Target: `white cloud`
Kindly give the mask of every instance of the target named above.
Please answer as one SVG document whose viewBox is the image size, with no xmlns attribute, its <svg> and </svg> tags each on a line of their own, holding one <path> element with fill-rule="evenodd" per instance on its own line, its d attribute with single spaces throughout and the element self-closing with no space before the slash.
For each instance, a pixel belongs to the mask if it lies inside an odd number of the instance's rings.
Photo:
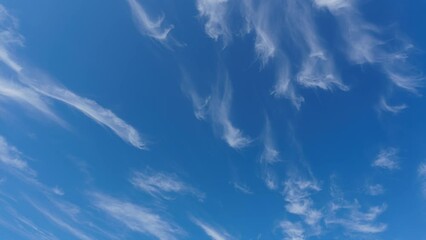
<svg viewBox="0 0 426 240">
<path fill-rule="evenodd" d="M 195 117 L 199 120 L 206 120 L 207 115 L 208 113 L 208 109 L 211 97 L 209 96 L 204 98 L 200 96 L 194 88 L 194 87 L 189 76 L 186 72 L 182 70 L 182 78 L 181 89 L 184 94 L 188 97 L 192 104 Z"/>
<path fill-rule="evenodd" d="M 262 61 L 262 65 L 266 65 L 268 61 L 274 57 L 276 53 L 277 49 L 276 42 L 273 25 L 270 16 L 270 11 L 274 9 L 269 2 L 263 1 L 255 3 L 253 0 L 243 0 L 244 16 L 247 23 L 249 31 L 254 30 L 256 36 L 255 39 L 255 50 L 259 59 Z"/>
<path fill-rule="evenodd" d="M 397 114 L 407 108 L 408 107 L 404 104 L 398 105 L 389 105 L 384 97 L 383 96 L 380 100 L 379 104 L 379 108 L 381 111 L 393 113 L 393 114 Z"/>
<path fill-rule="evenodd" d="M 421 181 L 422 188 L 422 192 L 426 198 L 426 163 L 421 163 L 418 168 L 418 175 L 420 179 L 422 182 Z"/>
<path fill-rule="evenodd" d="M 115 115 L 111 110 L 104 108 L 94 101 L 80 96 L 63 87 L 61 87 L 52 82 L 45 80 L 45 82 L 37 81 L 32 78 L 22 77 L 22 81 L 38 93 L 42 95 L 62 102 L 78 110 L 96 122 L 111 129 L 118 136 L 135 147 L 141 149 L 145 149 L 146 145 L 141 138 L 137 130 L 120 118 Z"/>
<path fill-rule="evenodd" d="M 223 40 L 226 44 L 232 37 L 232 33 L 230 31 L 228 24 L 228 14 L 229 0 L 197 0 L 196 3 L 197 9 L 200 15 L 205 21 L 205 30 L 208 36 L 217 41 L 221 36 Z"/>
<path fill-rule="evenodd" d="M 249 137 L 245 136 L 245 134 L 239 129 L 234 126 L 230 119 L 230 112 L 232 97 L 232 89 L 231 85 L 227 77 L 224 81 L 224 86 L 222 92 L 216 91 L 212 97 L 210 107 L 211 107 L 212 119 L 214 122 L 220 129 L 222 137 L 226 142 L 229 146 L 235 149 L 241 149 L 248 146 L 252 141 Z"/>
<path fill-rule="evenodd" d="M 241 183 L 235 182 L 236 181 L 232 182 L 232 186 L 238 191 L 245 194 L 249 195 L 253 194 L 252 190 L 246 185 Z"/>
<path fill-rule="evenodd" d="M 137 188 L 151 195 L 155 196 L 159 196 L 165 198 L 169 198 L 169 194 L 191 194 L 201 199 L 205 196 L 201 193 L 200 193 L 194 188 L 190 186 L 179 178 L 174 174 L 170 174 L 162 172 L 155 172 L 149 168 L 143 171 L 135 171 L 129 181 Z"/>
<path fill-rule="evenodd" d="M 399 166 L 398 157 L 398 149 L 394 148 L 387 148 L 382 150 L 381 150 L 376 158 L 372 164 L 373 167 L 381 168 L 389 170 L 396 170 L 400 168 Z"/>
<path fill-rule="evenodd" d="M 55 214 L 32 201 L 28 199 L 27 199 L 32 206 L 36 209 L 43 215 L 52 222 L 57 225 L 61 228 L 67 231 L 78 239 L 85 240 L 89 240 L 94 239 L 88 235 L 84 232 L 77 228 L 64 221 L 63 219 L 55 215 Z"/>
<path fill-rule="evenodd" d="M 52 81 L 49 81 L 47 77 L 41 73 L 32 72 L 21 67 L 16 68 L 17 63 L 12 64 L 8 59 L 12 59 L 9 49 L 10 47 L 10 42 L 20 42 L 19 35 L 16 30 L 16 25 L 12 24 L 5 26 L 4 21 L 12 21 L 10 16 L 2 5 L 0 5 L 0 33 L 7 32 L 6 36 L 0 37 L 0 53 L 0 59 L 8 65 L 15 73 L 20 81 L 6 80 L 0 76 L 0 97 L 10 99 L 22 104 L 36 109 L 42 113 L 57 121 L 63 125 L 63 123 L 53 112 L 50 108 L 48 102 L 45 98 L 51 98 L 67 104 L 72 107 L 80 111 L 90 118 L 94 120 L 98 123 L 111 129 L 116 134 L 125 141 L 140 149 L 146 148 L 145 144 L 142 140 L 138 132 L 131 126 L 115 115 L 112 111 L 104 108 L 92 100 L 81 97 L 65 88 L 60 86 Z M 6 60 L 5 56 L 8 56 Z"/>
<path fill-rule="evenodd" d="M 291 78 L 290 66 L 288 60 L 289 59 L 281 59 L 279 60 L 278 61 L 277 80 L 273 89 L 272 94 L 273 95 L 277 97 L 283 97 L 291 101 L 291 102 L 295 107 L 298 111 L 301 107 L 301 106 L 304 101 L 303 97 L 296 94 Z"/>
<path fill-rule="evenodd" d="M 367 194 L 371 195 L 372 196 L 376 196 L 384 194 L 385 190 L 383 186 L 379 184 L 371 184 L 373 185 L 368 185 L 367 188 Z"/>
<path fill-rule="evenodd" d="M 293 223 L 289 221 L 284 221 L 280 222 L 279 226 L 281 229 L 284 236 L 284 240 L 302 240 L 306 239 L 305 236 L 305 231 L 301 224 L 299 223 Z"/>
<path fill-rule="evenodd" d="M 262 177 L 267 187 L 271 190 L 276 190 L 278 187 L 278 178 L 273 169 L 272 165 L 280 161 L 279 152 L 275 144 L 274 140 L 272 136 L 272 132 L 270 124 L 269 119 L 266 119 L 265 127 L 263 135 L 263 150 L 259 160 L 261 165 Z"/>
<path fill-rule="evenodd" d="M 198 226 L 204 231 L 206 235 L 210 237 L 210 239 L 215 240 L 228 240 L 235 239 L 225 231 L 221 229 L 217 228 L 215 228 L 198 219 L 194 218 L 192 218 L 193 222 Z"/>
<path fill-rule="evenodd" d="M 287 29 L 302 57 L 302 62 L 301 67 L 297 75 L 296 80 L 301 86 L 309 88 L 319 88 L 325 90 L 331 90 L 335 88 L 342 90 L 347 91 L 348 87 L 343 84 L 335 70 L 334 64 L 332 59 L 329 55 L 326 50 L 321 44 L 317 33 L 316 32 L 315 25 L 310 8 L 309 2 L 293 0 L 288 0 L 286 5 L 287 23 Z"/>
<path fill-rule="evenodd" d="M 94 206 L 98 208 L 114 219 L 115 219 L 134 231 L 154 237 L 160 240 L 176 240 L 183 234 L 183 230 L 174 224 L 166 220 L 161 216 L 150 209 L 133 204 L 133 203 L 121 200 L 99 193 L 92 194 Z"/>
<path fill-rule="evenodd" d="M 294 179 L 288 179 L 284 184 L 284 192 L 283 192 L 286 203 L 285 207 L 288 212 L 300 216 L 305 222 L 305 223 L 311 226 L 316 226 L 323 216 L 322 212 L 314 208 L 314 205 L 310 195 L 321 190 L 317 183 L 311 181 Z"/>
<path fill-rule="evenodd" d="M 142 6 L 137 0 L 127 0 L 132 12 L 133 18 L 138 28 L 141 33 L 161 42 L 167 40 L 168 34 L 173 28 L 173 26 L 164 27 L 164 14 L 156 19 L 151 19 Z"/>
<path fill-rule="evenodd" d="M 395 47 L 390 48 L 387 43 L 379 38 L 381 32 L 379 28 L 372 24 L 365 21 L 354 5 L 355 1 L 343 0 L 315 0 L 316 6 L 328 8 L 330 11 L 338 20 L 343 37 L 346 43 L 345 50 L 349 60 L 357 64 L 363 64 L 365 63 L 378 65 L 387 77 L 397 86 L 408 91 L 416 93 L 418 88 L 422 85 L 424 77 L 415 69 L 407 63 L 408 52 L 413 46 L 403 41 L 401 44 L 400 50 L 394 51 Z"/>
<path fill-rule="evenodd" d="M 340 211 L 341 217 L 337 217 L 336 215 L 326 218 L 326 224 L 340 225 L 347 229 L 348 231 L 361 233 L 366 234 L 373 234 L 382 232 L 387 229 L 387 225 L 383 223 L 376 223 L 377 218 L 387 209 L 386 205 L 376 206 L 368 208 L 365 212 L 361 211 L 361 207 L 357 201 L 353 204 L 344 204 L 346 205 L 334 204 L 332 207 L 331 211 L 334 215 Z"/>
<path fill-rule="evenodd" d="M 11 48 L 15 46 L 23 46 L 23 37 L 14 30 L 17 26 L 17 21 L 14 17 L 9 14 L 7 10 L 4 6 L 0 4 L 0 60 L 6 65 L 12 69 L 17 72 L 21 71 L 23 67 L 19 64 L 11 53 Z"/>
<path fill-rule="evenodd" d="M 13 146 L 9 144 L 6 140 L 6 139 L 1 136 L 0 137 L 0 163 L 1 163 L 13 169 L 24 172 L 32 176 L 36 173 L 28 166 L 27 162 L 22 159 L 22 154 Z"/>
</svg>

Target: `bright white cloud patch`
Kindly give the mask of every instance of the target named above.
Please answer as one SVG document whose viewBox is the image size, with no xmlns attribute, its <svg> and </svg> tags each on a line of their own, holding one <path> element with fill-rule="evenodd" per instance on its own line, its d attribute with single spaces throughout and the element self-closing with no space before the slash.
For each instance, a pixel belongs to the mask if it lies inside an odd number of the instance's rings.
<svg viewBox="0 0 426 240">
<path fill-rule="evenodd" d="M 382 168 L 388 170 L 396 170 L 400 168 L 399 166 L 398 157 L 398 149 L 392 148 L 388 148 L 380 151 L 378 155 L 372 164 L 373 167 Z"/>
<path fill-rule="evenodd" d="M 208 224 L 198 219 L 194 218 L 192 218 L 193 222 L 202 229 L 207 236 L 212 240 L 230 240 L 235 239 L 225 231 L 219 228 L 215 228 Z"/>
<path fill-rule="evenodd" d="M 195 189 L 184 182 L 174 174 L 170 174 L 162 172 L 155 172 L 151 169 L 147 169 L 143 171 L 135 171 L 129 181 L 137 188 L 151 195 L 155 196 L 159 196 L 165 198 L 171 197 L 170 194 L 190 194 L 202 199 L 204 196 Z"/>
<path fill-rule="evenodd" d="M 228 0 L 197 0 L 196 3 L 198 11 L 200 15 L 205 21 L 205 30 L 208 36 L 217 41 L 221 36 L 225 43 L 231 39 L 232 35 L 229 28 L 228 22 L 228 10 L 229 4 Z"/>
<path fill-rule="evenodd" d="M 169 33 L 173 28 L 173 26 L 164 26 L 164 14 L 156 19 L 152 19 L 147 13 L 140 3 L 136 0 L 127 0 L 128 3 L 131 9 L 132 15 L 136 24 L 138 28 L 141 33 L 161 42 L 165 41 L 167 38 Z"/>
<path fill-rule="evenodd" d="M 98 208 L 114 219 L 128 227 L 130 229 L 137 232 L 148 235 L 160 240 L 176 240 L 183 234 L 183 230 L 173 223 L 168 221 L 152 210 L 126 201 L 121 200 L 105 195 L 98 193 L 92 194 L 94 206 Z"/>
</svg>

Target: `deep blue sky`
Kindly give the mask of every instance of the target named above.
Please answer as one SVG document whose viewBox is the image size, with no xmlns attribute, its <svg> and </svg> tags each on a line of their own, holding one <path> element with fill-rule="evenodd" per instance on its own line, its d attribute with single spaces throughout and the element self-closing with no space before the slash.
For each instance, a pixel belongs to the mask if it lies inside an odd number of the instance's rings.
<svg viewBox="0 0 426 240">
<path fill-rule="evenodd" d="M 187 239 L 278 239 L 293 240 L 316 239 L 362 239 L 413 240 L 426 239 L 426 123 L 424 79 L 426 36 L 422 23 L 426 21 L 426 1 L 300 0 L 198 0 L 189 1 L 143 0 L 103 1 L 2 0 L 0 6 L 0 239 L 155 239 L 164 240 Z"/>
</svg>

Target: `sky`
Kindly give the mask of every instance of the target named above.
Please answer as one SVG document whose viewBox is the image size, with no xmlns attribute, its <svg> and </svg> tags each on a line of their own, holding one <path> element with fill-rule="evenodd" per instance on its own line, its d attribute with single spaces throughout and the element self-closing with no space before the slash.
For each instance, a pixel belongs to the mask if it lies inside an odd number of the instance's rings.
<svg viewBox="0 0 426 240">
<path fill-rule="evenodd" d="M 368 0 L 125 0 L 109 1 L 1 0 L 0 6 L 0 239 L 10 240 L 114 239 L 174 240 L 187 239 L 225 240 L 330 240 L 334 239 L 403 240 L 426 239 L 426 104 L 425 98 L 426 32 L 422 25 L 426 20 L 426 1 Z"/>
</svg>

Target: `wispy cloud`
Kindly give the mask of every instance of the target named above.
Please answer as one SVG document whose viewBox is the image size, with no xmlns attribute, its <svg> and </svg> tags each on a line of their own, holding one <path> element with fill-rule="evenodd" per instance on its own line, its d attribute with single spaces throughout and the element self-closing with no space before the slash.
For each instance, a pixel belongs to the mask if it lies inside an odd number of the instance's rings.
<svg viewBox="0 0 426 240">
<path fill-rule="evenodd" d="M 5 22 L 14 22 L 13 17 L 8 14 L 4 7 L 0 4 L 0 53 L 0 59 L 15 72 L 16 77 L 7 79 L 0 77 L 0 97 L 6 98 L 35 109 L 59 123 L 63 123 L 60 118 L 56 116 L 51 108 L 47 99 L 53 99 L 65 103 L 81 112 L 98 123 L 109 128 L 116 134 L 125 141 L 140 149 L 146 148 L 145 142 L 141 138 L 138 132 L 134 128 L 118 117 L 110 110 L 104 108 L 92 100 L 84 98 L 61 86 L 48 78 L 46 74 L 30 70 L 35 68 L 23 68 L 20 64 L 10 59 L 18 59 L 10 53 L 11 43 L 19 43 L 22 41 L 20 36 L 16 29 L 16 24 L 5 24 Z M 20 81 L 12 80 L 19 79 Z"/>
<path fill-rule="evenodd" d="M 389 105 L 387 101 L 383 96 L 380 100 L 379 105 L 379 110 L 386 112 L 391 112 L 389 113 L 397 114 L 407 108 L 407 105 L 403 104 L 399 105 Z"/>
<path fill-rule="evenodd" d="M 367 234 L 373 234 L 382 232 L 387 229 L 387 225 L 383 223 L 376 223 L 377 218 L 387 209 L 386 205 L 376 206 L 368 208 L 366 211 L 361 211 L 359 203 L 355 201 L 355 203 L 347 205 L 342 205 L 336 204 L 332 205 L 332 211 L 335 215 L 338 211 L 343 212 L 343 216 L 339 217 L 335 216 L 329 217 L 325 220 L 327 224 L 341 225 L 349 231 Z"/>
<path fill-rule="evenodd" d="M 310 4 L 306 1 L 288 0 L 286 5 L 287 23 L 288 32 L 293 39 L 294 42 L 303 57 L 301 67 L 296 78 L 298 83 L 304 87 L 311 88 L 319 88 L 325 90 L 333 90 L 331 89 L 336 88 L 347 91 L 349 88 L 342 83 L 335 69 L 332 57 L 327 52 L 325 48 L 321 46 L 312 16 Z"/>
<path fill-rule="evenodd" d="M 394 148 L 387 148 L 382 150 L 381 150 L 376 158 L 373 162 L 372 165 L 373 167 L 382 168 L 388 170 L 396 170 L 400 168 L 398 160 L 398 149 Z"/>
<path fill-rule="evenodd" d="M 130 229 L 134 231 L 154 237 L 160 240 L 175 240 L 180 238 L 178 237 L 184 234 L 183 230 L 172 222 L 165 220 L 162 216 L 147 208 L 122 200 L 117 199 L 100 193 L 94 193 L 92 196 L 94 206 L 106 213 L 107 215 L 128 227 Z"/>
<path fill-rule="evenodd" d="M 225 43 L 225 44 L 231 40 L 232 34 L 229 28 L 228 21 L 228 8 L 230 4 L 228 0 L 197 0 L 196 4 L 199 14 L 205 21 L 205 30 L 208 36 L 216 40 L 217 40 L 221 37 Z"/>
<path fill-rule="evenodd" d="M 272 7 L 270 2 L 260 1 L 262 2 L 257 2 L 250 0 L 242 1 L 244 9 L 244 17 L 247 23 L 248 32 L 253 30 L 256 36 L 255 39 L 255 50 L 259 59 L 262 61 L 262 65 L 266 65 L 270 59 L 274 58 L 277 50 L 277 40 L 275 39 L 277 35 L 273 33 L 274 30 L 270 16 L 270 12 L 275 8 Z"/>
<path fill-rule="evenodd" d="M 8 143 L 4 137 L 0 136 L 0 163 L 17 170 L 25 172 L 31 175 L 35 175 L 35 172 L 28 166 L 27 162 L 22 159 L 22 154 L 13 146 Z"/>
<path fill-rule="evenodd" d="M 227 76 L 223 82 L 223 89 L 216 89 L 211 99 L 211 104 L 210 104 L 212 119 L 217 126 L 219 127 L 222 137 L 226 142 L 229 146 L 235 149 L 241 149 L 248 146 L 252 141 L 249 137 L 245 135 L 242 131 L 234 126 L 230 119 L 230 112 L 232 97 L 232 89 L 231 84 Z"/>
<path fill-rule="evenodd" d="M 137 188 L 151 195 L 166 198 L 170 198 L 170 194 L 190 194 L 195 196 L 200 199 L 204 199 L 204 195 L 194 188 L 181 180 L 179 177 L 174 174 L 172 174 L 161 172 L 156 172 L 148 168 L 143 171 L 137 171 L 133 173 L 129 181 Z"/>
<path fill-rule="evenodd" d="M 213 227 L 210 225 L 198 219 L 194 218 L 192 218 L 192 221 L 204 231 L 206 235 L 210 237 L 210 239 L 215 240 L 229 240 L 236 239 L 222 229 Z"/>
<path fill-rule="evenodd" d="M 15 46 L 23 46 L 23 37 L 18 33 L 15 30 L 18 24 L 16 19 L 11 15 L 9 14 L 7 10 L 4 6 L 0 4 L 0 61 L 1 61 L 13 70 L 17 72 L 21 71 L 23 67 L 18 63 L 11 52 L 11 49 Z"/>
<path fill-rule="evenodd" d="M 231 183 L 234 188 L 235 189 L 240 192 L 244 194 L 250 195 L 253 194 L 253 191 L 246 185 L 245 184 L 234 181 L 232 182 Z"/>
<path fill-rule="evenodd" d="M 305 236 L 305 231 L 301 224 L 299 223 L 295 223 L 288 221 L 283 221 L 281 222 L 280 222 L 279 226 L 284 236 L 284 240 L 302 240 L 306 239 Z"/>
<path fill-rule="evenodd" d="M 191 80 L 188 73 L 186 71 L 182 70 L 182 76 L 181 89 L 184 94 L 188 97 L 192 104 L 195 117 L 199 120 L 206 120 L 207 115 L 208 113 L 208 109 L 210 101 L 210 96 L 205 97 L 201 97 L 195 89 Z"/>
<path fill-rule="evenodd" d="M 366 190 L 368 195 L 375 196 L 381 195 L 384 194 L 385 190 L 383 186 L 380 184 L 370 184 L 372 185 L 368 185 Z"/>
<path fill-rule="evenodd" d="M 281 56 L 279 62 L 276 76 L 277 78 L 275 85 L 271 93 L 273 95 L 276 97 L 283 97 L 289 100 L 294 106 L 298 110 L 300 110 L 301 106 L 304 101 L 304 97 L 297 94 L 293 83 L 290 69 L 290 65 L 287 58 Z"/>
<path fill-rule="evenodd" d="M 285 207 L 288 212 L 302 217 L 306 224 L 311 226 L 315 226 L 320 221 L 323 216 L 322 212 L 314 208 L 313 200 L 309 197 L 312 193 L 317 192 L 321 190 L 317 183 L 311 181 L 300 179 L 288 179 L 284 184 L 284 192 L 283 192 L 286 203 Z"/>
<path fill-rule="evenodd" d="M 96 122 L 111 129 L 118 136 L 135 147 L 141 149 L 146 149 L 146 144 L 141 138 L 137 130 L 116 115 L 110 110 L 103 107 L 94 101 L 80 96 L 65 88 L 59 86 L 52 81 L 50 81 L 45 78 L 45 82 L 34 80 L 33 78 L 25 77 L 21 77 L 22 81 L 38 93 L 42 95 L 62 102 L 78 110 Z"/>
<path fill-rule="evenodd" d="M 276 174 L 273 169 L 272 165 L 280 161 L 279 154 L 280 154 L 275 144 L 273 137 L 269 119 L 267 117 L 264 129 L 263 138 L 263 150 L 259 160 L 261 165 L 262 177 L 267 187 L 272 190 L 276 190 L 278 187 L 278 180 Z"/>
<path fill-rule="evenodd" d="M 426 163 L 421 163 L 418 168 L 418 175 L 420 179 L 422 182 L 421 181 L 422 192 L 425 197 L 426 197 Z"/>
<path fill-rule="evenodd" d="M 141 33 L 150 37 L 158 41 L 162 42 L 166 41 L 170 31 L 173 29 L 173 25 L 164 26 L 164 14 L 156 18 L 158 19 L 153 19 L 148 15 L 146 11 L 138 1 L 139 0 L 127 0 L 128 3 L 131 9 L 132 14 L 134 21 L 138 28 Z"/>
<path fill-rule="evenodd" d="M 61 218 L 57 216 L 53 213 L 40 205 L 28 199 L 27 199 L 29 203 L 43 215 L 52 222 L 68 232 L 77 238 L 83 240 L 90 240 L 95 238 L 90 237 L 88 234 L 77 228 L 66 222 Z"/>
<path fill-rule="evenodd" d="M 379 65 L 382 71 L 394 85 L 408 91 L 416 93 L 418 88 L 422 86 L 424 78 L 419 72 L 407 63 L 408 53 L 414 46 L 404 41 L 400 42 L 401 47 L 398 51 L 388 49 L 395 49 L 395 47 L 390 48 L 389 44 L 379 38 L 382 33 L 378 27 L 364 20 L 355 5 L 356 1 L 334 0 L 315 0 L 316 6 L 327 8 L 338 20 L 343 37 L 346 43 L 345 50 L 349 60 L 357 64 L 362 64 L 366 63 Z"/>
</svg>

